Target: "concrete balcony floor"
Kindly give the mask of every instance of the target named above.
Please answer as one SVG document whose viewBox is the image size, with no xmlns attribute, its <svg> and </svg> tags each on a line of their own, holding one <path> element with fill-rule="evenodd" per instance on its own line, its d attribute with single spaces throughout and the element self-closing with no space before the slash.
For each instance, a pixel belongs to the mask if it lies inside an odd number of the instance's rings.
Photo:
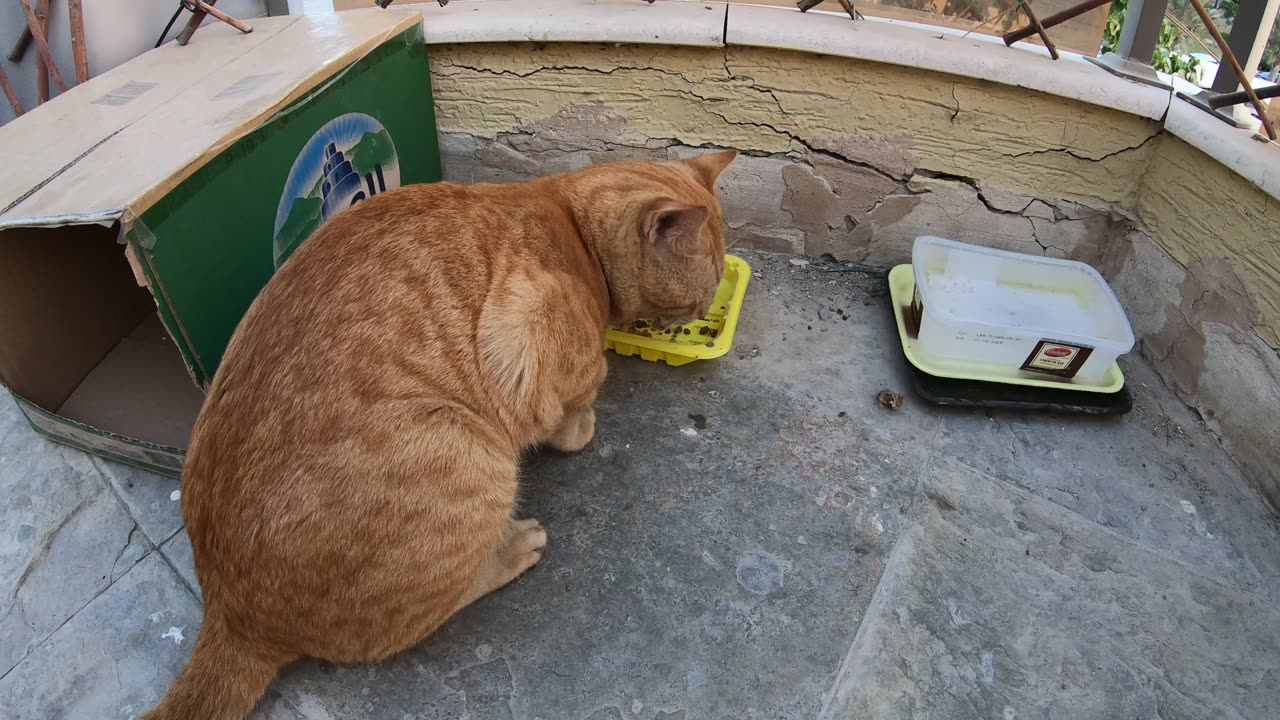
<svg viewBox="0 0 1280 720">
<path fill-rule="evenodd" d="M 552 540 L 544 562 L 511 586 L 473 605 L 416 648 L 378 666 L 338 666 L 306 660 L 284 670 L 253 715 L 258 720 L 438 719 L 665 720 L 812 718 L 1065 719 L 1096 718 L 1265 718 L 1280 707 L 1280 536 L 1276 518 L 1199 421 L 1140 359 L 1122 362 L 1137 401 L 1133 414 L 1105 420 L 1007 412 L 942 411 L 910 395 L 881 278 L 818 262 L 797 267 L 784 257 L 743 253 L 756 270 L 731 355 L 677 369 L 616 356 L 598 407 L 598 435 L 578 455 L 536 454 L 526 462 L 523 514 L 540 518 Z M 3 398 L 0 421 L 0 716 L 26 719 L 135 718 L 162 694 L 190 652 L 199 627 L 201 608 L 173 480 L 126 468 L 43 440 Z M 903 408 L 886 411 L 874 399 L 885 387 L 907 394 Z"/>
</svg>

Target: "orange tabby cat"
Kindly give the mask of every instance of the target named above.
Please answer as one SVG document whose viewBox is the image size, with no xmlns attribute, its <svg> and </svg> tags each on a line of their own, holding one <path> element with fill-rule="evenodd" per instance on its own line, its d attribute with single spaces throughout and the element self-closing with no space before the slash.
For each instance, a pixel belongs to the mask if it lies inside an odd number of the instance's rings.
<svg viewBox="0 0 1280 720">
<path fill-rule="evenodd" d="M 705 315 L 723 271 L 723 239 L 714 183 L 737 153 L 729 151 L 668 163 L 619 162 L 518 184 L 464 186 L 450 183 L 410 186 L 375 197 L 336 216 L 317 231 L 274 276 L 246 314 L 228 347 L 193 432 L 181 484 L 182 508 L 207 611 L 193 655 L 163 700 L 143 720 L 239 719 L 248 714 L 281 665 L 306 655 L 343 663 L 379 660 L 418 643 L 460 608 L 509 582 L 539 561 L 547 536 L 536 520 L 514 519 L 519 453 L 542 442 L 566 452 L 582 449 L 594 434 L 593 402 L 607 371 L 602 349 L 605 326 L 643 318 L 684 321 Z"/>
</svg>

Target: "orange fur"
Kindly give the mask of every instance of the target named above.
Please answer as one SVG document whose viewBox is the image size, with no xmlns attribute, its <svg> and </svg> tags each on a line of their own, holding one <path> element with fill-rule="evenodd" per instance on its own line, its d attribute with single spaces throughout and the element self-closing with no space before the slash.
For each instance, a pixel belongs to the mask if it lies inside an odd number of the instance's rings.
<svg viewBox="0 0 1280 720">
<path fill-rule="evenodd" d="M 376 197 L 332 218 L 281 268 L 252 305 L 229 344 L 193 432 L 181 485 L 183 510 L 207 613 L 191 660 L 147 720 L 239 719 L 248 714 L 280 666 L 303 655 L 344 662 L 377 661 L 417 643 L 460 608 L 510 581 L 538 561 L 547 538 L 535 520 L 514 521 L 519 452 L 544 441 L 566 452 L 583 448 L 594 433 L 593 401 L 607 371 L 602 350 L 605 324 L 652 318 L 687 320 L 705 314 L 723 270 L 723 236 L 713 183 L 736 154 L 731 151 L 670 163 L 617 163 L 518 184 L 463 186 L 448 183 L 411 186 Z"/>
</svg>

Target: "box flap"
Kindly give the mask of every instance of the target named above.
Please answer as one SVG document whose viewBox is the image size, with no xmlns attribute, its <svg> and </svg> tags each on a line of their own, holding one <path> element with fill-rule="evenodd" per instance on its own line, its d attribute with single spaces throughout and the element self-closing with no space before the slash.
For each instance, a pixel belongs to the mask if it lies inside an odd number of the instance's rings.
<svg viewBox="0 0 1280 720">
<path fill-rule="evenodd" d="M 29 225 L 61 225 L 88 222 L 107 223 L 123 214 L 138 215 L 209 160 L 272 116 L 381 44 L 421 23 L 420 12 L 376 9 L 316 16 L 291 16 L 254 20 L 254 32 L 245 36 L 219 23 L 202 29 L 186 48 L 167 44 L 66 93 L 40 109 L 0 129 L 0 156 L 13 171 L 0 178 L 0 228 Z M 149 89 L 132 83 L 157 83 Z"/>
<path fill-rule="evenodd" d="M 0 129 L 0 164 L 11 170 L 0 175 L 0 215 L 5 215 L 18 203 L 95 150 L 126 127 L 185 92 L 207 73 L 217 72 L 251 48 L 265 42 L 292 23 L 278 22 L 258 26 L 248 36 L 220 23 L 201 29 L 209 34 L 209 41 L 181 47 L 171 42 L 74 87 L 34 111 L 22 115 Z"/>
</svg>

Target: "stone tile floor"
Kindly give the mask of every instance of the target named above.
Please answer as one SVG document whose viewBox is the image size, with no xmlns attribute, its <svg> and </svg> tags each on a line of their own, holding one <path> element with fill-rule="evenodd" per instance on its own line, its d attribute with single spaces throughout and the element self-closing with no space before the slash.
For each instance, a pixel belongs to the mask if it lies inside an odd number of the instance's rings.
<svg viewBox="0 0 1280 720">
<path fill-rule="evenodd" d="M 873 398 L 883 388 L 907 391 L 881 279 L 819 262 L 800 267 L 783 258 L 746 253 L 756 271 L 733 352 L 726 359 L 674 368 L 612 356 L 595 442 L 580 455 L 534 454 L 526 466 L 524 511 L 544 521 L 553 543 L 544 562 L 515 584 L 469 608 L 419 647 L 378 666 L 340 666 L 306 660 L 284 670 L 254 713 L 255 720 L 437 719 L 658 720 L 801 718 L 1077 719 L 1082 718 L 1269 718 L 1280 705 L 1280 524 L 1210 435 L 1141 360 L 1124 363 L 1138 406 L 1123 419 L 1088 419 L 1006 412 L 941 411 L 909 397 L 900 411 L 881 410 Z M 160 697 L 190 651 L 202 616 L 176 493 L 177 483 L 53 444 L 35 435 L 7 398 L 0 402 L 0 718 L 134 718 Z"/>
</svg>

